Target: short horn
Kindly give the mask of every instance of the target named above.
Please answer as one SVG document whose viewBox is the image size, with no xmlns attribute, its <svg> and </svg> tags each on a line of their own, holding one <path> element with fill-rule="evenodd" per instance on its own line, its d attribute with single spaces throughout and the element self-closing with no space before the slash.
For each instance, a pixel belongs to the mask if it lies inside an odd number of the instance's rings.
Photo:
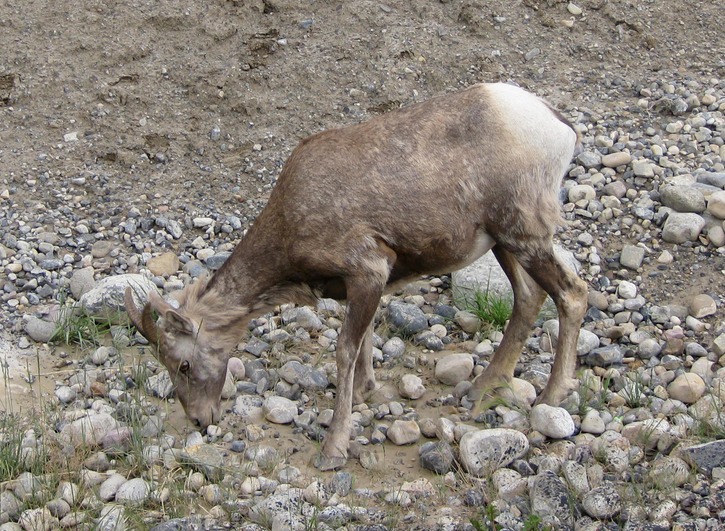
<svg viewBox="0 0 725 531">
<path fill-rule="evenodd" d="M 128 286 L 124 294 L 124 299 L 127 312 L 133 324 L 138 330 L 151 344 L 158 344 L 157 328 L 152 315 L 152 310 L 150 304 L 146 304 L 141 313 L 137 308 L 133 298 L 132 288 Z"/>
</svg>

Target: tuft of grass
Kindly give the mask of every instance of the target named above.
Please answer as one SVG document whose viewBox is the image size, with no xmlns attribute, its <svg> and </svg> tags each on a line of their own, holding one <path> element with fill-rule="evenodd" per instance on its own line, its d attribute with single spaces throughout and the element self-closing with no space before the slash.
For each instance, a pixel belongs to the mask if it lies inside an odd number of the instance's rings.
<svg viewBox="0 0 725 531">
<path fill-rule="evenodd" d="M 477 315 L 481 320 L 491 325 L 497 330 L 502 330 L 506 323 L 510 319 L 513 308 L 513 301 L 511 295 L 501 295 L 488 290 L 484 292 L 476 292 L 474 299 L 473 313 Z"/>
<path fill-rule="evenodd" d="M 497 511 L 493 504 L 487 504 L 484 509 L 480 514 L 481 518 L 471 518 L 470 522 L 476 531 L 498 531 L 504 528 L 494 520 L 497 515 Z"/>
<path fill-rule="evenodd" d="M 628 407 L 632 409 L 643 407 L 647 401 L 645 394 L 647 388 L 639 372 L 634 372 L 634 378 L 630 377 L 631 373 L 626 375 L 625 385 L 620 392 L 621 396 L 625 399 Z"/>
<path fill-rule="evenodd" d="M 102 319 L 89 315 L 83 310 L 69 303 L 65 294 L 62 293 L 58 296 L 60 307 L 58 318 L 56 321 L 56 327 L 51 337 L 51 341 L 56 342 L 61 342 L 67 344 L 77 344 L 83 350 L 99 346 L 101 343 L 101 337 L 110 330 L 110 324 L 107 319 Z"/>
</svg>

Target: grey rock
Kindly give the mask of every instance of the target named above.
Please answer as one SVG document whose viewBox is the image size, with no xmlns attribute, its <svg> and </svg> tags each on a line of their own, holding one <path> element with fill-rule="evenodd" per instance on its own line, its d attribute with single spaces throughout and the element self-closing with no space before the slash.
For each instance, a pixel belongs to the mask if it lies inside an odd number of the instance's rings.
<svg viewBox="0 0 725 531">
<path fill-rule="evenodd" d="M 85 416 L 75 420 L 63 427 L 61 431 L 61 436 L 66 438 L 70 443 L 77 447 L 83 445 L 98 445 L 107 434 L 107 433 L 118 426 L 118 422 L 112 416 L 107 413 L 100 412 L 98 413 L 93 412 Z"/>
<path fill-rule="evenodd" d="M 474 313 L 467 311 L 458 311 L 455 315 L 454 319 L 456 323 L 461 329 L 467 333 L 472 334 L 476 333 L 480 328 L 482 323 L 479 317 L 477 317 Z"/>
<path fill-rule="evenodd" d="M 428 321 L 424 313 L 415 305 L 396 301 L 392 301 L 388 307 L 388 317 L 393 328 L 402 333 L 409 334 L 415 334 L 425 330 L 428 326 Z"/>
<path fill-rule="evenodd" d="M 197 444 L 185 448 L 178 452 L 177 459 L 180 463 L 190 466 L 194 469 L 199 471 L 211 481 L 220 481 L 223 475 L 223 468 L 224 456 L 220 450 L 213 446 L 208 444 Z"/>
<path fill-rule="evenodd" d="M 725 188 L 725 172 L 698 172 L 696 176 L 698 182 L 709 185 L 714 186 L 721 189 Z"/>
<path fill-rule="evenodd" d="M 586 355 L 599 346 L 600 342 L 599 337 L 591 331 L 581 328 L 579 334 L 577 341 L 577 356 L 582 356 Z M 549 336 L 554 347 L 558 344 L 559 326 L 559 322 L 555 319 L 547 320 L 543 325 L 543 331 Z"/>
<path fill-rule="evenodd" d="M 625 245 L 620 256 L 620 264 L 624 267 L 635 270 L 641 267 L 644 258 L 645 252 L 644 248 L 637 246 L 629 245 Z"/>
<path fill-rule="evenodd" d="M 417 422 L 413 420 L 395 420 L 387 431 L 387 438 L 394 444 L 400 446 L 415 443 L 420 438 L 421 432 Z"/>
<path fill-rule="evenodd" d="M 693 213 L 685 213 L 671 212 L 666 221 L 663 228 L 662 237 L 666 242 L 679 244 L 688 241 L 695 241 L 705 225 L 705 221 L 700 215 Z"/>
<path fill-rule="evenodd" d="M 668 456 L 664 456 L 651 462 L 648 474 L 648 479 L 658 488 L 670 488 L 682 485 L 688 481 L 691 473 L 689 467 L 685 461 L 678 457 Z"/>
<path fill-rule="evenodd" d="M 244 349 L 245 352 L 248 352 L 258 358 L 262 356 L 265 351 L 269 350 L 270 344 L 254 336 L 252 336 L 247 342 Z"/>
<path fill-rule="evenodd" d="M 70 281 L 70 289 L 74 299 L 78 300 L 86 293 L 92 290 L 95 285 L 94 275 L 94 271 L 93 267 L 87 267 L 74 271 Z"/>
<path fill-rule="evenodd" d="M 569 202 L 575 203 L 582 200 L 586 201 L 590 201 L 596 198 L 596 191 L 592 186 L 584 184 L 580 184 L 572 186 L 568 190 L 568 196 Z"/>
<path fill-rule="evenodd" d="M 115 500 L 123 504 L 134 505 L 142 504 L 148 497 L 150 492 L 150 485 L 142 478 L 133 478 L 120 485 L 115 494 Z"/>
<path fill-rule="evenodd" d="M 454 386 L 460 382 L 467 379 L 471 375 L 474 364 L 471 354 L 458 353 L 450 354 L 440 359 L 437 363 L 435 369 L 435 376 L 437 380 L 444 384 Z"/>
<path fill-rule="evenodd" d="M 641 359 L 649 359 L 655 356 L 659 355 L 662 349 L 658 341 L 651 338 L 649 338 L 644 340 L 639 344 L 637 349 L 638 355 Z"/>
<path fill-rule="evenodd" d="M 263 401 L 262 397 L 254 395 L 242 395 L 235 398 L 235 403 L 233 407 L 233 411 L 247 421 L 263 417 L 263 409 L 262 411 Z"/>
<path fill-rule="evenodd" d="M 682 455 L 702 472 L 710 474 L 714 468 L 725 467 L 725 440 L 722 439 L 703 443 L 688 447 L 681 451 Z"/>
<path fill-rule="evenodd" d="M 422 332 L 415 336 L 414 342 L 419 345 L 429 350 L 435 351 L 439 351 L 443 350 L 444 346 L 443 340 L 430 330 L 426 330 Z"/>
<path fill-rule="evenodd" d="M 661 200 L 664 205 L 678 212 L 703 213 L 706 207 L 705 198 L 703 194 L 698 188 L 691 186 L 665 186 L 660 189 Z"/>
<path fill-rule="evenodd" d="M 335 493 L 339 496 L 345 497 L 352 491 L 353 477 L 351 473 L 343 471 L 337 471 L 330 480 L 329 487 L 330 491 Z"/>
<path fill-rule="evenodd" d="M 230 252 L 220 252 L 208 257 L 204 261 L 206 267 L 213 271 L 220 269 L 223 264 L 224 264 L 231 254 Z"/>
<path fill-rule="evenodd" d="M 134 294 L 134 299 L 138 307 L 142 307 L 147 300 L 149 292 L 157 289 L 152 281 L 143 275 L 137 274 L 125 274 L 102 278 L 93 289 L 85 293 L 80 299 L 80 305 L 90 315 L 102 318 L 112 322 L 118 322 L 125 311 L 124 294 L 127 287 L 131 287 Z"/>
<path fill-rule="evenodd" d="M 119 504 L 109 504 L 104 506 L 101 510 L 95 529 L 99 531 L 125 531 L 127 528 L 127 520 L 123 506 Z"/>
<path fill-rule="evenodd" d="M 608 366 L 622 363 L 624 356 L 622 348 L 619 345 L 615 344 L 595 349 L 588 354 L 586 358 L 586 363 L 591 366 L 606 367 Z"/>
<path fill-rule="evenodd" d="M 17 520 L 21 512 L 22 502 L 9 490 L 0 491 L 0 506 L 2 513 L 6 513 L 11 520 Z"/>
<path fill-rule="evenodd" d="M 591 168 L 596 168 L 600 166 L 602 162 L 602 157 L 598 152 L 594 151 L 584 151 L 576 157 L 576 160 L 579 165 L 583 166 L 588 169 Z"/>
<path fill-rule="evenodd" d="M 647 161 L 634 161 L 632 165 L 633 172 L 635 176 L 640 177 L 650 178 L 654 177 L 654 171 L 653 164 Z"/>
<path fill-rule="evenodd" d="M 303 389 L 318 390 L 323 390 L 328 387 L 329 381 L 324 371 L 303 364 L 295 360 L 291 360 L 284 365 L 278 370 L 278 375 L 290 384 L 299 384 Z"/>
<path fill-rule="evenodd" d="M 444 441 L 430 442 L 423 445 L 420 450 L 420 462 L 422 467 L 441 475 L 448 473 L 453 466 L 455 457 L 450 444 Z"/>
<path fill-rule="evenodd" d="M 399 392 L 402 397 L 416 400 L 425 395 L 426 389 L 421 380 L 418 376 L 411 374 L 407 374 L 402 376 L 399 386 Z"/>
<path fill-rule="evenodd" d="M 63 385 L 59 387 L 54 391 L 56 396 L 62 404 L 68 404 L 72 402 L 76 399 L 77 394 L 75 390 L 68 386 Z"/>
<path fill-rule="evenodd" d="M 616 168 L 616 167 L 628 164 L 631 162 L 631 155 L 626 152 L 615 152 L 602 156 L 601 161 L 604 166 L 611 168 Z"/>
<path fill-rule="evenodd" d="M 148 378 L 145 385 L 147 391 L 154 396 L 161 398 L 168 398 L 174 393 L 174 385 L 170 378 L 169 372 L 165 369 L 155 375 L 153 375 Z"/>
<path fill-rule="evenodd" d="M 56 325 L 52 322 L 46 321 L 35 316 L 31 315 L 26 317 L 24 325 L 24 330 L 34 341 L 42 343 L 47 343 L 52 337 L 56 329 Z"/>
<path fill-rule="evenodd" d="M 59 520 L 53 516 L 47 508 L 43 507 L 44 508 L 37 508 L 24 510 L 21 514 L 18 522 L 22 528 L 28 531 L 48 531 L 59 528 Z"/>
<path fill-rule="evenodd" d="M 382 349 L 383 356 L 385 360 L 398 358 L 404 354 L 406 349 L 405 342 L 401 338 L 397 337 L 392 337 L 387 341 L 383 344 Z"/>
<path fill-rule="evenodd" d="M 292 308 L 283 312 L 282 317 L 284 323 L 288 324 L 293 322 L 304 329 L 310 331 L 316 331 L 322 329 L 323 325 L 322 322 L 315 312 L 309 307 L 304 306 L 300 307 Z"/>
<path fill-rule="evenodd" d="M 552 517 L 564 524 L 570 525 L 572 521 L 571 509 L 573 501 L 570 498 L 570 492 L 564 482 L 551 471 L 545 471 L 529 480 L 529 493 L 532 513 L 544 517 Z"/>
<path fill-rule="evenodd" d="M 459 444 L 461 465 L 471 474 L 480 477 L 489 474 L 498 468 L 507 466 L 512 462 L 526 454 L 529 447 L 529 442 L 525 435 L 519 431 L 505 428 L 494 428 L 492 429 L 472 431 L 463 435 Z"/>
</svg>

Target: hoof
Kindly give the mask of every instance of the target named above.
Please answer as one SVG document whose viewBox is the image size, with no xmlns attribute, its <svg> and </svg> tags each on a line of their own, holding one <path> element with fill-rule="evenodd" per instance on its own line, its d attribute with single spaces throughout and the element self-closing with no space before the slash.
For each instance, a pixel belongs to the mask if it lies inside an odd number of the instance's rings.
<svg viewBox="0 0 725 531">
<path fill-rule="evenodd" d="M 318 454 L 314 459 L 313 463 L 316 468 L 321 471 L 329 471 L 338 470 L 346 465 L 347 459 L 343 457 L 328 457 L 322 454 Z"/>
</svg>

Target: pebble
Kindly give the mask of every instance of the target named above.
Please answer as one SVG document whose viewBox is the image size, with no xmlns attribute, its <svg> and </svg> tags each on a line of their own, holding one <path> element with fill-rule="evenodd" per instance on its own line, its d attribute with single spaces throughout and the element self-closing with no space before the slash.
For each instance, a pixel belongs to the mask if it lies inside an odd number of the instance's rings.
<svg viewBox="0 0 725 531">
<path fill-rule="evenodd" d="M 603 165 L 610 168 L 614 168 L 627 165 L 631 162 L 631 155 L 626 152 L 616 152 L 601 156 L 601 161 Z"/>
<path fill-rule="evenodd" d="M 145 502 L 149 496 L 150 492 L 150 486 L 143 478 L 134 478 L 125 482 L 119 486 L 115 494 L 115 501 L 128 505 L 139 505 Z"/>
<path fill-rule="evenodd" d="M 611 485 L 607 484 L 595 488 L 583 495 L 582 500 L 582 506 L 585 512 L 593 518 L 600 520 L 608 520 L 613 518 L 620 513 L 622 506 L 620 496 L 616 489 Z"/>
<path fill-rule="evenodd" d="M 390 304 L 387 310 L 391 325 L 399 332 L 405 334 L 416 334 L 428 328 L 428 321 L 425 315 L 419 307 L 415 305 L 396 301 Z"/>
</svg>

